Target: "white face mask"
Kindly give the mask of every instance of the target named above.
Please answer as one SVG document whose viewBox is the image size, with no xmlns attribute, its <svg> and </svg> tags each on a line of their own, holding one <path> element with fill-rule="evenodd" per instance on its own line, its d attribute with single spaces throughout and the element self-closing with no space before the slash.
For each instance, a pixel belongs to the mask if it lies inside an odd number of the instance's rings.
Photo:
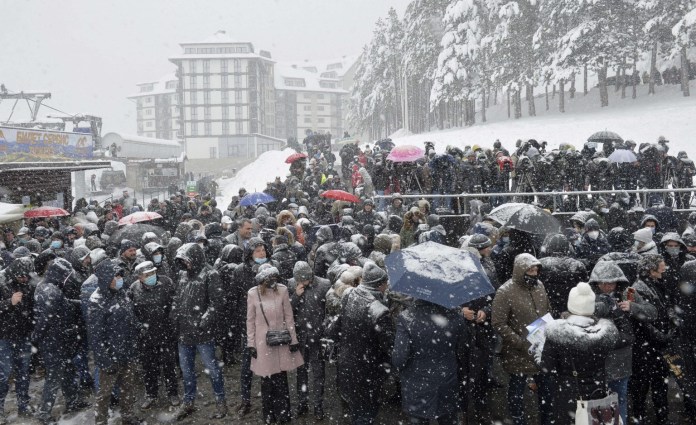
<svg viewBox="0 0 696 425">
<path fill-rule="evenodd" d="M 599 235 L 599 231 L 589 231 L 591 232 L 587 232 L 588 237 L 593 240 L 595 240 L 597 239 Z"/>
</svg>

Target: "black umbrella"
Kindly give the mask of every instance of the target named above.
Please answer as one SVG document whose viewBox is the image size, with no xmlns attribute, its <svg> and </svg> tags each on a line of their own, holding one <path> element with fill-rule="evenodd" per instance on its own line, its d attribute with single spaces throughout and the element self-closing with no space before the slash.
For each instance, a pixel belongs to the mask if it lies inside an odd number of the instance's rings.
<svg viewBox="0 0 696 425">
<path fill-rule="evenodd" d="M 109 239 L 108 243 L 118 246 L 124 238 L 140 245 L 143 235 L 148 232 L 152 232 L 161 237 L 165 231 L 163 228 L 149 224 L 141 223 L 131 225 L 127 225 L 115 231 Z"/>
<path fill-rule="evenodd" d="M 504 226 L 508 228 L 533 234 L 546 234 L 559 232 L 560 228 L 560 224 L 556 218 L 549 212 L 533 205 L 521 203 L 506 203 L 492 210 L 488 215 L 492 219 Z"/>
<path fill-rule="evenodd" d="M 587 140 L 589 142 L 601 143 L 608 142 L 623 142 L 623 139 L 617 133 L 605 130 L 606 131 L 601 131 L 597 132 L 590 136 Z"/>
</svg>

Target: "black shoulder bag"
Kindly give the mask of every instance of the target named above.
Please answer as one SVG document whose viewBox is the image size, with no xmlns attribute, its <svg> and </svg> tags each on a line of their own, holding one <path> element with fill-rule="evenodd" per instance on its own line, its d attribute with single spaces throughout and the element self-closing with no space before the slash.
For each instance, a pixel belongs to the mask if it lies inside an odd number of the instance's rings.
<svg viewBox="0 0 696 425">
<path fill-rule="evenodd" d="M 257 289 L 257 294 L 261 311 L 268 328 L 265 338 L 266 338 L 266 344 L 269 346 L 275 346 L 290 345 L 291 341 L 291 336 L 289 330 L 285 329 L 279 330 L 274 330 L 270 329 L 270 326 L 264 311 L 262 302 L 258 288 Z"/>
</svg>

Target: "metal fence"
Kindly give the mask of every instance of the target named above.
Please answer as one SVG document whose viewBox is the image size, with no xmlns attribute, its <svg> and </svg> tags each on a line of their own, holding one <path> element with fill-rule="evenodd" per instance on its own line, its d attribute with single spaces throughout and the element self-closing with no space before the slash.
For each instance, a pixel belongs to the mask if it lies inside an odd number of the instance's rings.
<svg viewBox="0 0 696 425">
<path fill-rule="evenodd" d="M 581 197 L 605 195 L 615 195 L 620 193 L 635 194 L 637 199 L 642 197 L 642 207 L 649 207 L 648 198 L 657 194 L 661 199 L 666 195 L 678 193 L 689 194 L 688 202 L 685 202 L 690 208 L 678 208 L 673 210 L 678 212 L 693 211 L 692 209 L 694 198 L 691 193 L 696 189 L 692 188 L 676 188 L 674 189 L 647 189 L 625 190 L 601 190 L 579 191 L 557 191 L 549 192 L 475 193 L 447 194 L 405 194 L 400 196 L 405 199 L 451 199 L 458 203 L 458 210 L 465 214 L 469 214 L 469 204 L 468 200 L 478 200 L 486 198 L 496 198 L 500 197 L 507 198 L 504 202 L 521 202 L 521 198 L 532 198 L 537 201 L 541 198 L 549 198 L 553 200 L 553 210 L 557 211 L 559 202 L 562 202 L 563 198 L 576 198 L 576 206 L 579 211 L 579 206 Z M 393 195 L 375 195 L 373 199 L 391 199 Z M 564 212 L 570 214 L 575 212 Z"/>
</svg>

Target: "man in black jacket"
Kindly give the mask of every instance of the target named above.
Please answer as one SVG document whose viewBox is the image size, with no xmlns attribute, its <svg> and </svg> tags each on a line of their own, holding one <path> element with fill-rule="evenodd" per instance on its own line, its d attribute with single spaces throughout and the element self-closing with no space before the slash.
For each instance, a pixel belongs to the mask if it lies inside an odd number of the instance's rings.
<svg viewBox="0 0 696 425">
<path fill-rule="evenodd" d="M 172 307 L 174 292 L 174 286 L 169 278 L 165 276 L 158 275 L 158 270 L 151 261 L 145 261 L 136 266 L 135 273 L 139 278 L 130 286 L 130 297 L 133 301 L 135 314 L 139 325 L 139 353 L 144 375 L 146 399 L 140 406 L 141 410 L 147 410 L 154 404 L 158 396 L 160 369 L 162 373 L 171 406 L 179 406 L 177 377 L 175 371 L 176 363 L 175 338 L 171 331 L 172 325 L 169 317 Z"/>
<path fill-rule="evenodd" d="M 383 295 L 387 288 L 388 280 L 387 273 L 372 262 L 367 262 L 364 267 L 362 282 L 343 298 L 341 313 L 338 319 L 332 326 L 327 336 L 340 344 L 337 372 L 338 389 L 342 398 L 347 401 L 353 424 L 373 424 L 379 409 L 379 394 L 386 375 L 384 365 L 389 363 L 395 335 L 395 327 L 387 308 L 383 303 Z"/>
<path fill-rule="evenodd" d="M 29 402 L 29 384 L 30 380 L 29 371 L 31 352 L 30 336 L 33 329 L 33 314 L 35 283 L 31 281 L 31 273 L 33 269 L 33 264 L 29 258 L 17 258 L 7 268 L 0 273 L 0 424 L 5 424 L 4 402 L 9 389 L 9 380 L 11 373 L 15 369 L 15 389 L 17 397 L 18 414 L 22 417 L 31 413 Z"/>
<path fill-rule="evenodd" d="M 308 413 L 308 369 L 312 368 L 313 382 L 314 415 L 317 420 L 322 420 L 324 416 L 323 408 L 324 374 L 325 365 L 321 353 L 321 337 L 326 308 L 326 295 L 331 286 L 327 279 L 315 277 L 309 264 L 303 261 L 298 261 L 293 267 L 293 278 L 288 281 L 288 289 L 295 319 L 295 324 L 299 344 L 304 363 L 297 371 L 297 390 L 299 399 L 298 416 Z"/>
<path fill-rule="evenodd" d="M 210 418 L 222 418 L 226 416 L 227 410 L 222 372 L 215 357 L 214 328 L 218 313 L 223 309 L 224 299 L 221 288 L 219 273 L 207 265 L 203 248 L 193 242 L 182 245 L 177 251 L 176 259 L 181 269 L 178 286 L 171 313 L 174 328 L 178 330 L 179 356 L 185 391 L 183 402 L 175 414 L 177 419 L 182 419 L 195 411 L 196 382 L 195 359 L 196 351 L 200 352 L 205 368 L 208 370 L 216 400 L 216 411 Z"/>
</svg>

